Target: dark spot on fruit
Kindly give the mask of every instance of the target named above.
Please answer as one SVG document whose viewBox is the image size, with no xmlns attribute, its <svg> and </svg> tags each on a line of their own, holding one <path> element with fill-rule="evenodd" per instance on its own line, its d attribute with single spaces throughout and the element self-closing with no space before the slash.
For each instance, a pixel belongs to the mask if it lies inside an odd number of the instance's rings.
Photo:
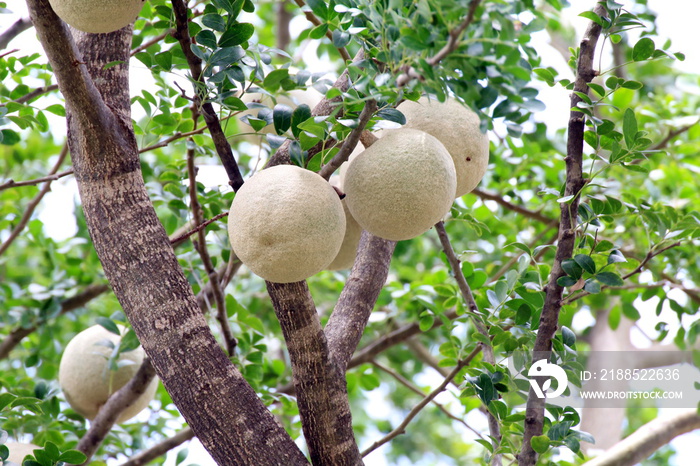
<svg viewBox="0 0 700 466">
<path fill-rule="evenodd" d="M 466 157 L 466 161 L 469 162 L 471 161 L 471 157 Z"/>
</svg>

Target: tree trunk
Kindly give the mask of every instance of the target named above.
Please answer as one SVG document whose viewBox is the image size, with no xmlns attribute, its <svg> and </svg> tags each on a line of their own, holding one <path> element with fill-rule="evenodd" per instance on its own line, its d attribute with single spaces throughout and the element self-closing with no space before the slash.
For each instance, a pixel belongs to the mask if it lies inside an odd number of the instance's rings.
<svg viewBox="0 0 700 466">
<path fill-rule="evenodd" d="M 69 30 L 55 15 L 46 0 L 27 0 L 36 30 L 53 68 L 66 102 L 69 125 L 69 146 L 88 227 L 106 276 L 161 379 L 176 405 L 195 433 L 219 464 L 252 465 L 284 465 L 307 464 L 305 456 L 258 398 L 254 391 L 228 359 L 213 337 L 150 201 L 142 178 L 138 152 L 129 117 L 128 68 L 131 27 L 108 34 L 78 34 L 81 53 L 74 43 Z M 104 65 L 118 60 L 124 63 L 105 69 Z"/>
</svg>

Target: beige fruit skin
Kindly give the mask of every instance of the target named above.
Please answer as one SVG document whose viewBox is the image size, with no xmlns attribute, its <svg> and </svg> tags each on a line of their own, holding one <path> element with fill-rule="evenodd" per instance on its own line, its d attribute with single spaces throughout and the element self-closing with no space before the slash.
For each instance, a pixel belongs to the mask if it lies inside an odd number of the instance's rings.
<svg viewBox="0 0 700 466">
<path fill-rule="evenodd" d="M 327 270 L 339 270 L 348 269 L 352 267 L 355 261 L 363 227 L 359 225 L 350 212 L 344 199 L 342 201 L 346 219 L 346 227 L 342 245 L 340 250 L 331 264 L 327 268 Z M 340 183 L 340 176 L 334 174 L 329 181 L 331 185 L 337 187 L 342 191 L 342 187 Z"/>
<path fill-rule="evenodd" d="M 482 179 L 487 169 L 489 158 L 489 141 L 488 136 L 480 131 L 480 121 L 478 115 L 453 98 L 449 98 L 446 102 L 441 103 L 434 99 L 429 100 L 426 96 L 416 102 L 410 101 L 404 101 L 397 107 L 405 116 L 407 120 L 405 127 L 422 130 L 434 136 L 441 141 L 452 157 L 454 162 L 457 175 L 457 182 L 456 197 L 460 197 L 472 191 Z"/>
<path fill-rule="evenodd" d="M 33 451 L 36 449 L 42 448 L 34 444 L 21 443 L 15 442 L 6 442 L 5 444 L 9 450 L 9 455 L 5 463 L 14 463 L 18 465 L 21 465 L 24 458 L 28 455 L 33 455 Z"/>
<path fill-rule="evenodd" d="M 90 33 L 106 33 L 115 31 L 126 26 L 136 19 L 146 0 L 49 0 L 54 12 L 65 22 L 79 30 Z"/>
<path fill-rule="evenodd" d="M 231 206 L 228 223 L 229 237 L 233 249 L 242 262 L 255 274 L 270 282 L 287 283 L 302 281 L 328 267 L 339 251 L 344 237 L 346 222 L 342 204 L 337 193 L 326 180 L 311 171 L 289 165 L 279 165 L 260 171 L 250 178 L 237 193 Z"/>
<path fill-rule="evenodd" d="M 364 229 L 379 237 L 395 241 L 413 238 L 425 232 L 441 219 L 449 210 L 453 201 L 456 187 L 456 176 L 452 158 L 440 141 L 427 133 L 413 129 L 387 130 L 385 135 L 353 160 L 348 167 L 343 183 L 348 207 L 353 216 Z"/>
<path fill-rule="evenodd" d="M 88 419 L 93 420 L 102 405 L 106 402 L 110 395 L 126 384 L 138 370 L 144 358 L 144 351 L 141 347 L 121 355 L 120 361 L 131 361 L 135 363 L 122 366 L 116 371 L 110 371 L 108 367 L 108 359 L 113 349 L 99 343 L 107 340 L 116 345 L 121 338 L 99 325 L 95 325 L 77 334 L 66 346 L 59 367 L 59 383 L 66 399 L 74 410 Z M 118 422 L 122 423 L 130 419 L 146 408 L 155 395 L 159 380 L 155 377 L 143 394 L 119 416 Z"/>
</svg>

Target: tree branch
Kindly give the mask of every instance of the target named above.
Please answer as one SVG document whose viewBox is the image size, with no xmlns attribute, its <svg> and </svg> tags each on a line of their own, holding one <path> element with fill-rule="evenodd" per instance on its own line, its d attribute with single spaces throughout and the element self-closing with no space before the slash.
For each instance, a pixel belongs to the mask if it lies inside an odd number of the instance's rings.
<svg viewBox="0 0 700 466">
<path fill-rule="evenodd" d="M 331 176 L 348 158 L 357 145 L 364 130 L 367 124 L 377 109 L 377 104 L 375 100 L 368 100 L 359 116 L 358 124 L 344 141 L 339 151 L 330 162 L 323 166 L 319 172 L 319 175 L 328 180 Z"/>
<path fill-rule="evenodd" d="M 20 220 L 4 242 L 0 246 L 0 256 L 5 253 L 10 246 L 19 236 L 22 231 L 29 222 L 35 210 L 43 198 L 50 191 L 52 179 L 48 179 L 37 195 L 27 206 Z M 58 169 L 65 159 L 68 153 L 68 147 L 65 143 L 59 155 L 58 160 L 52 169 L 49 176 L 55 175 Z"/>
<path fill-rule="evenodd" d="M 312 12 L 303 10 L 305 4 L 303 0 L 295 0 L 295 2 L 302 10 L 307 20 L 316 26 L 320 26 L 322 23 Z M 344 61 L 348 61 L 351 59 L 345 47 L 339 47 L 341 48 L 336 48 L 340 54 Z M 330 30 L 328 30 L 325 35 L 333 44 L 333 38 L 332 34 Z"/>
<path fill-rule="evenodd" d="M 434 390 L 412 409 L 403 421 L 393 430 L 383 438 L 375 442 L 361 453 L 363 457 L 367 455 L 381 446 L 390 441 L 394 438 L 404 433 L 407 426 L 418 414 L 429 403 L 446 388 L 463 368 L 470 363 L 473 358 L 481 351 L 481 344 L 479 344 L 466 358 L 458 362 L 456 366 L 437 388 Z"/>
<path fill-rule="evenodd" d="M 626 280 L 637 274 L 641 273 L 650 260 L 668 250 L 680 246 L 682 242 L 676 242 L 657 251 L 649 251 L 641 263 L 632 271 L 623 276 L 621 279 Z M 592 294 L 584 290 L 580 291 L 582 292 L 569 296 L 561 301 L 562 305 L 566 305 Z M 605 285 L 600 288 L 603 289 L 623 289 L 626 287 L 613 287 Z M 680 288 L 686 291 L 692 299 L 692 290 L 687 290 L 682 287 Z M 638 288 L 644 285 L 633 285 L 632 288 Z M 663 284 L 659 285 L 663 287 Z"/>
<path fill-rule="evenodd" d="M 221 464 L 307 464 L 306 458 L 220 348 L 213 336 L 174 253 L 166 233 L 156 214 L 144 184 L 136 141 L 130 125 L 128 82 L 128 61 L 132 26 L 107 34 L 76 34 L 82 46 L 82 58 L 67 28 L 54 13 L 47 0 L 27 0 L 33 22 L 66 101 L 69 131 L 68 140 L 87 225 L 96 250 L 114 292 L 165 387 L 185 419 L 217 462 Z M 120 65 L 105 68 L 104 64 L 120 60 Z"/>
<path fill-rule="evenodd" d="M 584 114 L 572 109 L 569 119 L 566 164 L 566 179 L 565 196 L 573 196 L 572 202 L 560 204 L 561 211 L 558 243 L 554 261 L 546 291 L 545 301 L 541 315 L 533 352 L 533 361 L 549 358 L 552 339 L 557 329 L 563 289 L 557 282 L 565 273 L 561 265 L 563 261 L 571 257 L 575 246 L 579 195 L 585 184 L 583 173 L 583 137 L 585 126 Z M 538 398 L 531 387 L 527 402 L 523 446 L 518 458 L 519 466 L 533 466 L 537 460 L 537 454 L 531 446 L 531 438 L 542 434 L 543 430 L 545 400 Z M 591 22 L 581 42 L 574 91 L 588 95 L 588 84 L 595 75 L 593 60 L 597 41 L 602 29 L 600 25 Z M 572 93 L 570 108 L 575 109 L 582 100 L 576 93 Z M 607 13 L 603 4 L 597 4 L 593 12 L 602 17 Z M 537 380 L 542 385 L 543 380 Z"/>
<path fill-rule="evenodd" d="M 555 220 L 538 212 L 532 211 L 507 201 L 502 197 L 496 194 L 489 193 L 478 188 L 476 188 L 471 192 L 483 200 L 490 200 L 496 202 L 507 209 L 520 214 L 527 218 L 532 219 L 547 225 L 548 225 Z"/>
<path fill-rule="evenodd" d="M 156 375 L 150 360 L 147 356 L 132 379 L 125 385 L 111 396 L 98 412 L 97 416 L 91 421 L 89 429 L 80 440 L 76 448 L 85 454 L 88 458 L 82 465 L 90 464 L 90 460 L 117 421 L 123 411 L 134 403 L 147 389 Z"/>
<path fill-rule="evenodd" d="M 325 98 L 320 101 L 312 110 L 312 116 L 322 116 L 331 115 L 334 111 L 338 111 L 337 107 L 342 101 L 342 95 L 329 100 Z M 272 156 L 268 162 L 266 167 L 291 163 L 289 152 L 289 146 L 291 142 L 287 140 L 282 145 Z M 333 88 L 339 89 L 343 93 L 349 89 L 350 83 L 347 69 L 346 68 L 333 85 Z M 310 157 L 321 151 L 324 145 L 320 143 L 308 150 Z M 364 50 L 361 48 L 353 59 L 354 64 L 364 59 Z M 325 147 L 333 146 L 334 142 L 330 144 L 326 141 Z"/>
<path fill-rule="evenodd" d="M 59 315 L 62 315 L 84 306 L 88 302 L 109 290 L 109 286 L 105 284 L 99 285 L 91 285 L 87 287 L 81 292 L 70 298 L 65 299 L 62 303 Z M 8 357 L 10 352 L 20 343 L 22 339 L 37 330 L 38 324 L 27 328 L 19 326 L 12 330 L 0 344 L 0 360 Z"/>
<path fill-rule="evenodd" d="M 312 464 L 317 465 L 328 464 L 361 465 L 362 461 L 353 433 L 350 407 L 346 387 L 345 374 L 330 358 L 328 343 L 320 323 L 316 309 L 305 281 L 284 284 L 265 282 L 286 341 L 292 366 L 294 382 L 304 436 L 308 445 Z"/>
<path fill-rule="evenodd" d="M 232 332 L 228 320 L 224 294 L 221 288 L 219 278 L 216 270 L 213 265 L 207 246 L 206 239 L 206 235 L 204 229 L 200 229 L 197 233 L 197 238 L 193 242 L 194 248 L 198 253 L 209 279 L 210 287 L 217 310 L 216 318 L 219 323 L 224 340 L 225 346 L 229 357 L 234 356 L 237 341 Z M 192 213 L 194 222 L 199 225 L 203 224 L 203 218 L 202 209 L 198 198 L 197 183 L 196 179 L 197 171 L 195 164 L 195 150 L 190 145 L 187 150 L 187 164 L 189 183 L 189 188 L 190 206 Z M 197 126 L 198 112 L 195 105 L 192 109 L 194 124 L 195 128 Z M 194 140 L 190 138 L 190 143 L 194 145 Z"/>
<path fill-rule="evenodd" d="M 356 367 L 361 364 L 368 363 L 378 354 L 393 346 L 398 344 L 422 332 L 417 322 L 404 325 L 367 345 L 355 354 L 348 364 L 348 368 Z M 452 320 L 458 318 L 456 311 L 452 310 L 447 312 L 442 316 L 448 320 Z M 443 325 L 442 319 L 436 319 L 432 326 L 428 331 Z"/>
<path fill-rule="evenodd" d="M 390 261 L 395 247 L 396 242 L 378 238 L 363 230 L 361 237 L 357 256 L 351 272 L 335 307 L 325 328 L 325 333 L 332 359 L 342 373 L 347 369 L 347 365 L 356 349 L 376 301 L 388 275 Z"/>
<path fill-rule="evenodd" d="M 449 37 L 447 42 L 444 47 L 433 56 L 427 59 L 428 65 L 435 66 L 457 48 L 463 32 L 473 22 L 476 10 L 482 0 L 472 0 L 466 17 L 460 25 L 449 33 Z M 397 77 L 397 86 L 402 87 L 409 83 L 413 79 L 422 79 L 422 76 L 410 65 L 404 73 Z"/>
<path fill-rule="evenodd" d="M 10 42 L 20 34 L 31 27 L 33 22 L 28 18 L 21 18 L 14 23 L 6 30 L 0 35 L 0 50 L 4 49 L 8 46 Z"/>
<path fill-rule="evenodd" d="M 191 428 L 187 427 L 181 431 L 157 444 L 152 447 L 133 456 L 128 460 L 119 466 L 142 466 L 163 455 L 187 441 L 188 441 L 194 438 L 194 433 Z"/>
<path fill-rule="evenodd" d="M 696 429 L 700 428 L 700 417 L 695 409 L 688 409 L 672 417 L 664 419 L 655 419 L 649 422 L 599 456 L 585 463 L 584 466 L 633 466 L 643 460 L 678 436 Z"/>
<path fill-rule="evenodd" d="M 479 333 L 490 340 L 489 332 L 486 324 L 482 321 L 480 312 L 462 270 L 460 261 L 455 254 L 444 226 L 444 222 L 440 221 L 435 226 L 437 232 L 441 243 L 454 277 L 458 285 L 459 290 L 471 313 L 472 320 L 475 327 Z M 493 446 L 493 450 L 497 451 L 501 438 L 500 428 L 497 420 L 491 412 L 487 411 L 487 416 L 490 434 L 492 438 Z M 484 355 L 484 361 L 495 366 L 495 358 L 492 345 L 485 346 L 482 347 Z M 502 464 L 501 455 L 493 454 L 491 464 L 494 466 L 499 466 Z"/>
<path fill-rule="evenodd" d="M 375 360 L 371 360 L 371 364 L 388 374 L 411 391 L 425 398 L 425 393 L 402 375 L 389 367 L 382 364 Z M 483 440 L 485 440 L 481 434 L 470 426 L 461 418 L 454 415 L 441 404 L 434 400 L 430 401 L 442 412 L 449 418 L 462 424 Z M 445 378 L 450 374 L 444 374 Z"/>
<path fill-rule="evenodd" d="M 212 104 L 206 100 L 206 94 L 197 83 L 203 83 L 202 60 L 191 51 L 192 41 L 189 34 L 188 17 L 188 9 L 183 0 L 172 0 L 173 8 L 176 24 L 176 30 L 173 35 L 179 42 L 189 65 L 191 75 L 195 83 L 195 93 L 201 114 L 209 130 L 218 155 L 227 173 L 231 187 L 237 192 L 244 182 L 230 145 L 222 128 L 220 122 Z"/>
</svg>

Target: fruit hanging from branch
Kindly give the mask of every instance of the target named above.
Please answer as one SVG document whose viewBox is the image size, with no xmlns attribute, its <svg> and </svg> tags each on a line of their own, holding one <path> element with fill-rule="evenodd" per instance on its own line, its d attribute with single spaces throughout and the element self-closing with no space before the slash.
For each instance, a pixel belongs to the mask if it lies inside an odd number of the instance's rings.
<svg viewBox="0 0 700 466">
<path fill-rule="evenodd" d="M 252 272 L 268 281 L 278 283 L 289 283 L 304 280 L 329 266 L 339 252 L 345 234 L 346 222 L 342 203 L 335 189 L 324 179 L 316 173 L 291 165 L 279 165 L 261 171 L 252 176 L 238 191 L 231 205 L 228 223 L 229 237 L 233 250 L 240 259 Z"/>
<path fill-rule="evenodd" d="M 393 241 L 410 239 L 424 233 L 447 214 L 455 197 L 457 183 L 454 164 L 448 151 L 438 139 L 425 132 L 408 128 L 388 131 L 376 142 L 350 162 L 343 181 L 347 205 L 352 215 L 363 228 L 376 236 Z"/>
<path fill-rule="evenodd" d="M 487 135 L 480 130 L 480 120 L 478 115 L 470 109 L 453 98 L 449 98 L 443 103 L 427 97 L 423 97 L 416 101 L 404 101 L 396 108 L 403 113 L 407 121 L 405 127 L 424 131 L 440 140 L 452 157 L 457 175 L 457 182 L 456 197 L 460 197 L 472 191 L 478 184 L 486 172 L 489 160 L 489 140 Z"/>
<path fill-rule="evenodd" d="M 54 12 L 65 22 L 80 31 L 91 33 L 107 33 L 115 31 L 126 26 L 136 19 L 146 0 L 48 0 Z"/>
</svg>

